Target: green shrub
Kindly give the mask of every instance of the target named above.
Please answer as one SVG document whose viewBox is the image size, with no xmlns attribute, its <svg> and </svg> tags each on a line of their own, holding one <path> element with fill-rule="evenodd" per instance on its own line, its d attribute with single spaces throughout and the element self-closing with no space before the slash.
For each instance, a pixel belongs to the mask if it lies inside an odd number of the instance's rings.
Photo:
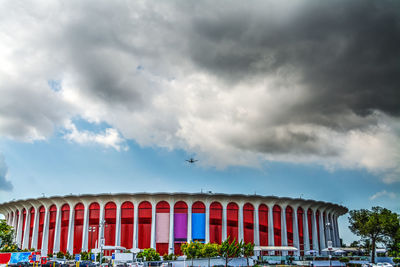
<svg viewBox="0 0 400 267">
<path fill-rule="evenodd" d="M 159 261 L 161 260 L 160 255 L 156 250 L 152 248 L 147 248 L 149 249 L 144 249 L 143 252 L 141 252 L 137 254 L 137 258 L 141 258 L 146 261 Z"/>
<path fill-rule="evenodd" d="M 395 264 L 399 264 L 400 262 L 400 257 L 396 257 L 392 259 Z"/>
<path fill-rule="evenodd" d="M 342 257 L 338 260 L 343 263 L 348 263 L 350 261 L 349 258 L 345 257 Z"/>
<path fill-rule="evenodd" d="M 60 251 L 56 253 L 56 257 L 61 259 L 64 258 L 65 255 L 64 254 L 62 251 Z"/>
</svg>

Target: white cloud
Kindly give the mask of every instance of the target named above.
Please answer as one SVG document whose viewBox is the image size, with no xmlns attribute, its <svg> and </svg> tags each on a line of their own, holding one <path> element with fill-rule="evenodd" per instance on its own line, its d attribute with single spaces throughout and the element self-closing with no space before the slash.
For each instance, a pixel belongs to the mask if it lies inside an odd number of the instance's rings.
<svg viewBox="0 0 400 267">
<path fill-rule="evenodd" d="M 378 192 L 371 196 L 370 199 L 370 200 L 374 200 L 378 198 L 387 197 L 391 199 L 395 199 L 397 197 L 396 193 L 392 192 L 389 192 L 385 190 Z"/>
<path fill-rule="evenodd" d="M 5 161 L 5 160 L 4 156 L 0 153 L 0 191 L 10 191 L 13 189 L 13 185 L 12 184 L 7 178 L 8 171 L 8 167 Z"/>
<path fill-rule="evenodd" d="M 318 79 L 328 74 L 312 76 L 320 83 L 310 84 L 306 71 L 311 68 L 316 71 L 318 61 L 338 72 L 343 66 L 331 66 L 326 55 L 331 54 L 334 62 L 336 54 L 329 52 L 330 44 L 341 44 L 338 55 L 347 55 L 344 50 L 350 41 L 337 32 L 320 43 L 313 43 L 320 38 L 307 39 L 320 31 L 309 34 L 278 34 L 283 37 L 272 41 L 276 33 L 289 29 L 293 18 L 306 18 L 302 1 L 290 6 L 290 17 L 285 4 L 266 2 L 264 8 L 236 7 L 230 4 L 227 12 L 199 5 L 194 7 L 166 2 L 137 1 L 133 2 L 82 1 L 26 3 L 20 5 L 14 1 L 3 1 L 0 12 L 0 135 L 24 141 L 44 140 L 53 134 L 54 129 L 65 128 L 67 140 L 80 144 L 93 143 L 120 150 L 127 148 L 124 138 L 134 140 L 142 146 L 157 146 L 172 149 L 183 149 L 200 157 L 202 164 L 223 168 L 231 165 L 258 166 L 265 161 L 282 161 L 308 164 L 317 163 L 330 169 L 345 168 L 365 169 L 380 176 L 387 183 L 400 182 L 400 121 L 398 116 L 383 112 L 367 113 L 357 112 L 359 107 L 372 101 L 361 98 L 376 90 L 358 93 L 354 91 L 358 84 L 343 92 L 324 87 L 338 82 L 336 73 L 329 81 Z M 112 127 L 101 133 L 78 130 L 71 121 L 75 116 L 94 123 L 104 122 Z M 323 58 L 302 64 L 295 60 L 319 54 L 314 49 L 326 46 L 328 50 L 320 52 Z M 60 91 L 54 92 L 48 85 L 48 80 L 61 81 Z M 390 105 L 396 97 L 380 97 L 387 100 Z M 380 110 L 373 105 L 367 110 Z M 283 36 L 300 39 L 286 40 Z M 294 54 L 295 58 L 282 59 Z M 279 54 L 280 48 L 285 49 L 283 54 Z M 192 8 L 197 12 L 186 12 Z M 248 17 L 236 16 L 243 13 Z"/>
<path fill-rule="evenodd" d="M 115 149 L 118 151 L 123 150 L 127 150 L 128 146 L 125 144 L 125 140 L 121 137 L 117 130 L 112 128 L 108 128 L 102 133 L 95 133 L 84 130 L 85 131 L 79 131 L 73 123 L 69 122 L 65 124 L 65 128 L 68 132 L 64 134 L 64 138 L 69 141 L 84 145 L 89 144 L 98 144 L 108 148 L 110 147 Z"/>
</svg>

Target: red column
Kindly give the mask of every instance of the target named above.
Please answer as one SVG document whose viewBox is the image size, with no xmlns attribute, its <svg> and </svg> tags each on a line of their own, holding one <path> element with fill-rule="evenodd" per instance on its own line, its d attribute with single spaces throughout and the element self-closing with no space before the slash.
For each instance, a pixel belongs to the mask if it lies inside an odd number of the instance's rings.
<svg viewBox="0 0 400 267">
<path fill-rule="evenodd" d="M 55 228 L 57 212 L 57 208 L 56 205 L 52 205 L 49 210 L 49 224 L 48 243 L 48 253 L 53 253 L 54 240 L 55 234 Z"/>
<path fill-rule="evenodd" d="M 308 209 L 307 214 L 308 218 L 307 216 L 308 222 L 308 228 L 309 236 L 310 250 L 314 249 L 313 248 L 313 243 L 312 226 L 312 210 L 310 209 Z"/>
<path fill-rule="evenodd" d="M 121 246 L 127 248 L 132 248 L 133 246 L 133 232 L 134 210 L 134 206 L 131 202 L 127 201 L 122 204 L 121 209 Z"/>
<path fill-rule="evenodd" d="M 152 211 L 152 207 L 150 203 L 146 201 L 139 203 L 138 212 L 138 245 L 139 249 L 150 248 L 151 236 Z"/>
<path fill-rule="evenodd" d="M 280 206 L 276 205 L 273 208 L 273 213 L 274 231 L 274 245 L 276 246 L 280 246 L 282 245 L 281 238 L 281 210 Z"/>
<path fill-rule="evenodd" d="M 268 246 L 268 208 L 266 205 L 262 204 L 259 207 L 259 234 L 260 246 Z"/>
<path fill-rule="evenodd" d="M 115 242 L 116 222 L 116 204 L 113 202 L 108 202 L 105 206 L 105 211 L 104 215 L 105 223 L 104 235 L 105 241 L 105 245 L 114 246 L 115 246 Z M 105 251 L 105 256 L 112 256 L 113 251 L 111 250 L 107 250 L 109 251 Z"/>
<path fill-rule="evenodd" d="M 33 232 L 35 216 L 35 211 L 34 207 L 31 207 L 30 211 L 30 215 L 29 232 L 29 239 L 28 248 L 30 249 L 31 247 Z"/>
<path fill-rule="evenodd" d="M 218 202 L 214 202 L 210 204 L 209 225 L 209 235 L 210 243 L 216 243 L 221 244 L 222 240 L 222 205 Z"/>
<path fill-rule="evenodd" d="M 39 218 L 38 233 L 38 237 L 37 248 L 38 250 L 42 248 L 42 242 L 44 226 L 45 213 L 45 209 L 44 206 L 41 206 L 39 209 Z"/>
<path fill-rule="evenodd" d="M 61 208 L 61 218 L 60 237 L 60 251 L 63 251 L 61 252 L 66 253 L 67 249 L 68 233 L 69 222 L 70 208 L 68 204 L 64 204 Z"/>
<path fill-rule="evenodd" d="M 233 202 L 232 202 L 227 205 L 227 237 L 229 237 L 231 242 L 232 241 L 234 240 L 238 241 L 238 211 L 239 209 L 237 204 Z"/>
<path fill-rule="evenodd" d="M 95 202 L 90 204 L 89 209 L 89 229 L 91 229 L 92 230 L 88 232 L 88 250 L 99 247 L 98 241 L 99 233 L 100 213 L 100 205 Z"/>
<path fill-rule="evenodd" d="M 300 255 L 303 256 L 304 256 L 304 247 L 305 249 L 304 242 L 304 229 L 303 220 L 304 212 L 302 208 L 300 206 L 297 210 L 298 229 L 299 237 L 300 251 Z"/>
<path fill-rule="evenodd" d="M 247 243 L 254 243 L 254 208 L 252 204 L 248 203 L 246 203 L 243 207 L 243 220 L 244 238 L 244 242 Z"/>
<path fill-rule="evenodd" d="M 76 254 L 80 253 L 82 248 L 83 225 L 84 219 L 84 206 L 82 203 L 78 203 L 75 207 L 74 209 L 75 213 L 74 220 L 74 240 L 73 253 Z"/>
</svg>

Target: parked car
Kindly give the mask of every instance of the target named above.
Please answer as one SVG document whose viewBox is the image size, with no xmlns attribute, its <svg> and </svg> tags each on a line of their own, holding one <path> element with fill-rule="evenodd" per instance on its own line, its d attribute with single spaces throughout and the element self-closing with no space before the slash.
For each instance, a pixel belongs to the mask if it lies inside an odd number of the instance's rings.
<svg viewBox="0 0 400 267">
<path fill-rule="evenodd" d="M 96 263 L 89 261 L 83 260 L 85 261 L 81 261 L 79 264 L 80 267 L 96 267 L 97 265 Z"/>
</svg>

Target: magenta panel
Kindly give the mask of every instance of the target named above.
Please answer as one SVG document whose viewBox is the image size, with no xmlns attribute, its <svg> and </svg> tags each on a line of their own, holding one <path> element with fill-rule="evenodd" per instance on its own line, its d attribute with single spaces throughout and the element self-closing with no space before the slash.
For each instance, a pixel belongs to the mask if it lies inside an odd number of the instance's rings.
<svg viewBox="0 0 400 267">
<path fill-rule="evenodd" d="M 175 241 L 187 241 L 187 214 L 179 213 L 175 214 L 174 215 L 174 235 Z"/>
</svg>

